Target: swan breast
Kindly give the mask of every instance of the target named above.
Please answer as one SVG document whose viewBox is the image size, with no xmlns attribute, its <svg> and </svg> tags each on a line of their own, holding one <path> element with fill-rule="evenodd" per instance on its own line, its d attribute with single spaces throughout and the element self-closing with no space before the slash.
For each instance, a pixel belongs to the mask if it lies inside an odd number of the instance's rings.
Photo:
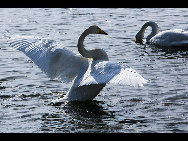
<svg viewBox="0 0 188 141">
<path fill-rule="evenodd" d="M 91 52 L 93 60 L 99 60 L 108 61 L 109 59 L 107 53 L 102 49 L 97 48 L 92 50 L 91 51 Z"/>
</svg>

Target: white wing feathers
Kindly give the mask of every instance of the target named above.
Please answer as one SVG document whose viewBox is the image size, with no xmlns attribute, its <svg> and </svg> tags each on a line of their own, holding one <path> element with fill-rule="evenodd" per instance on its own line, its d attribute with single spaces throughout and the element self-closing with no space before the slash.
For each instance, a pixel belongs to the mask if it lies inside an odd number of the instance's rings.
<svg viewBox="0 0 188 141">
<path fill-rule="evenodd" d="M 17 49 L 21 51 L 33 61 L 46 75 L 52 79 L 57 78 L 64 82 L 69 82 L 73 80 L 78 74 L 80 74 L 76 83 L 77 87 L 85 85 L 96 84 L 100 84 L 113 83 L 117 84 L 135 86 L 133 87 L 143 86 L 143 84 L 147 83 L 147 80 L 145 79 L 133 69 L 125 64 L 120 64 L 115 62 L 105 61 L 89 61 L 90 64 L 84 67 L 84 64 L 88 64 L 88 59 L 76 54 L 69 50 L 65 48 L 57 48 L 54 44 L 54 40 L 44 39 L 37 39 L 29 38 L 23 39 L 17 39 L 11 42 L 10 46 Z M 87 70 L 82 70 L 85 68 Z"/>
<path fill-rule="evenodd" d="M 133 69 L 128 66 L 125 64 L 120 64 L 115 62 L 103 61 L 93 61 L 93 62 L 89 64 L 89 67 L 85 74 L 78 80 L 78 87 L 80 86 L 94 84 L 101 84 L 112 83 L 116 84 L 133 86 L 135 87 L 142 86 L 147 83 L 147 80 L 145 79 Z"/>
<path fill-rule="evenodd" d="M 79 72 L 81 65 L 87 60 L 82 57 L 77 55 L 71 51 L 65 48 L 58 48 L 53 44 L 54 42 L 53 40 L 45 39 L 16 39 L 10 43 L 10 46 L 17 49 L 21 51 L 33 61 L 46 75 L 52 79 L 57 78 L 65 82 L 69 82 L 73 80 Z"/>
</svg>

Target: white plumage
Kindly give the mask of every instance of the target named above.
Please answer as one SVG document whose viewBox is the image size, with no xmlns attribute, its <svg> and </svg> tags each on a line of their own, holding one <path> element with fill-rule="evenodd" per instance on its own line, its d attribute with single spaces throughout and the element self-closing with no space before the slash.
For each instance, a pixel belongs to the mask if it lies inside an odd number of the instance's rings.
<svg viewBox="0 0 188 141">
<path fill-rule="evenodd" d="M 165 47 L 171 47 L 175 46 L 182 47 L 188 47 L 188 31 L 185 31 L 181 29 L 177 29 L 167 30 L 160 32 L 159 31 L 158 25 L 154 22 L 153 22 L 149 21 L 151 22 L 146 22 L 142 27 L 140 31 L 136 34 L 136 37 L 135 42 L 140 43 L 144 42 L 142 40 L 144 36 L 144 33 L 147 27 L 150 26 L 152 27 L 152 31 L 151 34 L 148 35 L 146 39 L 146 43 L 153 45 Z"/>
<path fill-rule="evenodd" d="M 175 46 L 188 47 L 188 32 L 185 31 L 181 29 L 175 29 L 171 30 L 167 30 L 160 32 L 149 40 L 150 44 L 159 46 L 163 46 L 170 47 Z"/>
<path fill-rule="evenodd" d="M 60 80 L 64 82 L 71 82 L 76 76 L 79 73 L 81 65 L 88 60 L 80 55 L 78 55 L 64 47 L 65 48 L 62 48 L 55 46 L 54 41 L 47 39 L 40 39 L 24 38 L 22 39 L 14 39 L 10 44 L 10 46 L 15 48 L 21 51 L 33 61 L 46 75 L 52 79 L 58 78 Z"/>
<path fill-rule="evenodd" d="M 71 51 L 65 48 L 61 48 L 60 46 L 56 46 L 52 40 L 46 39 L 36 39 L 32 38 L 18 39 L 14 39 L 10 44 L 10 46 L 17 49 L 21 51 L 33 61 L 46 75 L 52 79 L 56 78 L 64 82 L 68 82 L 73 81 L 72 86 L 65 97 L 57 99 L 52 102 L 61 102 L 65 100 L 72 101 L 80 101 L 91 100 L 96 97 L 106 84 L 109 83 L 134 86 L 143 86 L 147 81 L 140 75 L 136 71 L 125 64 L 122 64 L 115 62 L 108 61 L 108 57 L 105 51 L 101 49 L 86 50 L 83 45 L 84 38 L 89 34 L 107 34 L 98 27 L 96 26 L 91 26 L 83 32 L 79 39 L 78 44 L 78 49 L 81 55 L 77 55 Z"/>
<path fill-rule="evenodd" d="M 81 86 L 85 85 L 98 84 L 103 84 L 110 83 L 124 85 L 128 85 L 136 87 L 141 86 L 146 83 L 146 80 L 133 69 L 129 67 L 129 66 L 125 64 L 121 64 L 116 62 L 107 61 L 103 61 L 99 60 L 100 61 L 91 61 L 88 68 L 86 72 L 78 81 L 78 87 Z"/>
</svg>

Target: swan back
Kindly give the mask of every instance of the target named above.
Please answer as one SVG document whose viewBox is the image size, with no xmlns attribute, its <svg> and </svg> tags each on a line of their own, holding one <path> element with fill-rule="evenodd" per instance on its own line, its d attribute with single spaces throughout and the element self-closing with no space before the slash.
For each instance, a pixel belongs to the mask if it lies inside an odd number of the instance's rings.
<svg viewBox="0 0 188 141">
<path fill-rule="evenodd" d="M 150 39 L 150 44 L 152 44 L 160 46 L 168 46 L 166 47 L 175 46 L 188 46 L 188 32 L 181 29 L 175 29 L 171 30 L 166 30 L 159 33 L 157 35 Z"/>
</svg>

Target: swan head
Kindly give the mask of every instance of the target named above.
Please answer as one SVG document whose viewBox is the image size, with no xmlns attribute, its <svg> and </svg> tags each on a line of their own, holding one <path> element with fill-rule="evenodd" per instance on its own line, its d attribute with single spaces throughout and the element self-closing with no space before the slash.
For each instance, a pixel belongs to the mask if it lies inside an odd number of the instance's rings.
<svg viewBox="0 0 188 141">
<path fill-rule="evenodd" d="M 86 30 L 88 30 L 90 34 L 102 34 L 109 35 L 107 33 L 102 30 L 102 29 L 95 25 L 91 26 Z"/>
<path fill-rule="evenodd" d="M 137 43 L 143 44 L 143 39 L 144 35 L 142 31 L 141 33 L 140 31 L 136 34 L 135 38 L 134 42 L 135 40 L 135 43 Z"/>
</svg>

